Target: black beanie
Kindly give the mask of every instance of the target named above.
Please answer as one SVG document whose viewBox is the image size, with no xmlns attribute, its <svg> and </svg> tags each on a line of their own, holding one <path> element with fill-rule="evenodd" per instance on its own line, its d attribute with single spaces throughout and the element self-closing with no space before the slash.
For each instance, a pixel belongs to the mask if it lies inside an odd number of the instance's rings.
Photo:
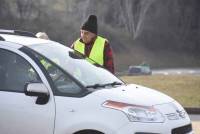
<svg viewBox="0 0 200 134">
<path fill-rule="evenodd" d="M 97 17 L 94 15 L 90 15 L 88 18 L 83 24 L 81 28 L 83 30 L 85 30 L 91 32 L 95 34 L 97 34 L 98 29 L 97 26 L 98 25 L 97 22 Z"/>
</svg>

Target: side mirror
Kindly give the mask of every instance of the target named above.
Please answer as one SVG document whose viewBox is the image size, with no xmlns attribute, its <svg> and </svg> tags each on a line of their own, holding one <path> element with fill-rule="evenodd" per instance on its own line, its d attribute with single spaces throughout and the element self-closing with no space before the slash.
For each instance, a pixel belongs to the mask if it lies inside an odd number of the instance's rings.
<svg viewBox="0 0 200 134">
<path fill-rule="evenodd" d="M 49 99 L 49 92 L 45 85 L 42 83 L 27 83 L 25 86 L 25 94 L 28 96 L 36 96 L 38 97 L 36 101 L 36 104 L 42 105 L 47 103 Z"/>
</svg>

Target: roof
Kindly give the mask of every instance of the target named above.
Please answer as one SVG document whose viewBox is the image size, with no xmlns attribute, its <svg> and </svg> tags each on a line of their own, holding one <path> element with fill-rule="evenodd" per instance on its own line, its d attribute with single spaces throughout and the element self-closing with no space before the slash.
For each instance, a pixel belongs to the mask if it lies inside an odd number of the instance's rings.
<svg viewBox="0 0 200 134">
<path fill-rule="evenodd" d="M 20 44 L 22 46 L 26 46 L 34 44 L 43 44 L 52 42 L 53 41 L 41 39 L 32 37 L 22 36 L 16 35 L 4 34 L 0 34 L 0 36 L 4 39 L 6 40 L 4 41 L 15 43 L 19 45 Z"/>
</svg>

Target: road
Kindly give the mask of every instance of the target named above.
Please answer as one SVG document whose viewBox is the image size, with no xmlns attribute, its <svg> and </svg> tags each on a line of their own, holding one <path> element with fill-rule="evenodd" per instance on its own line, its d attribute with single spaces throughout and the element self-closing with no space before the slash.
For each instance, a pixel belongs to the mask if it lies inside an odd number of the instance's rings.
<svg viewBox="0 0 200 134">
<path fill-rule="evenodd" d="M 189 115 L 191 120 L 192 120 L 192 124 L 193 130 L 195 133 L 196 134 L 200 134 L 200 114 L 194 115 L 195 114 L 191 115 L 192 114 Z"/>
<path fill-rule="evenodd" d="M 192 114 L 191 116 L 191 114 L 189 115 L 191 120 L 194 121 L 199 121 L 200 123 L 200 114 L 195 114 L 197 115 Z"/>
<path fill-rule="evenodd" d="M 200 134 L 200 122 L 192 122 L 192 126 L 193 128 L 194 134 Z"/>
<path fill-rule="evenodd" d="M 196 75 L 200 75 L 200 68 L 176 68 L 172 69 L 157 69 L 153 70 L 155 69 L 152 70 L 152 74 L 158 74 L 169 75 L 173 74 L 180 75 L 185 74 Z"/>
<path fill-rule="evenodd" d="M 200 68 L 174 68 L 170 69 L 166 68 L 164 70 L 164 68 L 162 69 L 152 69 L 152 75 L 158 75 L 156 74 L 167 75 L 185 75 L 183 74 L 188 75 L 200 75 Z M 126 71 L 124 71 L 114 73 L 118 76 L 121 76 L 128 75 L 128 70 L 124 70 Z M 143 75 L 142 72 L 141 75 Z M 141 74 L 136 74 L 139 75 Z"/>
</svg>

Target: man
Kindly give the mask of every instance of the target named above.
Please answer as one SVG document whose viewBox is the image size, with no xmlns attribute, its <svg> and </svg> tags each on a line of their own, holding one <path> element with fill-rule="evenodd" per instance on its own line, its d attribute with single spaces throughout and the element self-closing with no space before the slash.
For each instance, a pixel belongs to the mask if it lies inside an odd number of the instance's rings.
<svg viewBox="0 0 200 134">
<path fill-rule="evenodd" d="M 109 71 L 114 74 L 114 69 L 113 56 L 112 51 L 107 39 L 104 38 L 97 35 L 98 28 L 97 27 L 97 17 L 94 15 L 90 15 L 83 25 L 82 26 L 80 31 L 81 33 L 81 37 L 74 42 L 71 47 L 75 50 L 83 54 L 88 57 L 88 61 L 94 64 L 98 64 L 102 66 Z"/>
</svg>

